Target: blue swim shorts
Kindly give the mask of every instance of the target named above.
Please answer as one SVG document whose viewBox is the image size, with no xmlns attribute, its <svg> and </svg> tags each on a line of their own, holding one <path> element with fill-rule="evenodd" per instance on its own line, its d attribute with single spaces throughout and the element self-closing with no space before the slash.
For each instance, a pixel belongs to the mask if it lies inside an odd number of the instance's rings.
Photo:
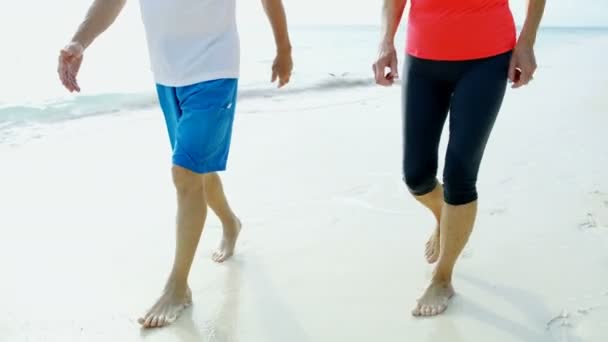
<svg viewBox="0 0 608 342">
<path fill-rule="evenodd" d="M 238 84 L 238 79 L 218 79 L 181 87 L 156 86 L 159 100 L 165 119 L 173 152 L 172 159 L 173 165 L 182 167 L 196 173 L 202 174 L 226 170 L 227 161 L 230 147 L 235 110 Z"/>
</svg>

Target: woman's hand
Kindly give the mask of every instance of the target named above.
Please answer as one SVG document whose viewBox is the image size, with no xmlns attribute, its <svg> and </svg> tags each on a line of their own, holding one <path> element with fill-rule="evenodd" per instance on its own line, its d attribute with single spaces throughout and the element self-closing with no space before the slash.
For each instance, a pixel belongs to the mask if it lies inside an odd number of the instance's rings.
<svg viewBox="0 0 608 342">
<path fill-rule="evenodd" d="M 375 76 L 375 80 L 378 85 L 387 86 L 391 86 L 398 77 L 398 63 L 397 54 L 394 45 L 391 43 L 383 43 L 381 46 L 378 59 L 373 65 L 373 71 Z M 387 67 L 389 69 L 388 74 L 386 71 Z"/>
<path fill-rule="evenodd" d="M 512 88 L 519 88 L 528 84 L 533 78 L 534 73 L 537 68 L 533 45 L 531 44 L 520 41 L 518 43 L 513 51 L 508 74 L 508 78 L 512 84 Z"/>
</svg>

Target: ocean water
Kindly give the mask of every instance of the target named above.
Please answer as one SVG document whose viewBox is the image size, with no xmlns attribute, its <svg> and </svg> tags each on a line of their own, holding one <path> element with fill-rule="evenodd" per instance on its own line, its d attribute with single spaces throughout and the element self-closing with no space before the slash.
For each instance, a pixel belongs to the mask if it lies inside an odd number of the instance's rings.
<svg viewBox="0 0 608 342">
<path fill-rule="evenodd" d="M 57 53 L 63 42 L 26 54 L 20 59 L 3 56 L 0 71 L 5 82 L 9 84 L 0 95 L 0 142 L 7 141 L 14 130 L 35 125 L 46 124 L 92 116 L 156 107 L 157 102 L 144 39 L 140 34 L 137 44 L 125 54 L 124 40 L 114 40 L 110 37 L 103 36 L 86 53 L 79 77 L 82 93 L 68 93 L 61 85 L 56 74 Z M 241 75 L 239 96 L 241 100 L 258 97 L 271 97 L 280 94 L 290 96 L 306 91 L 322 91 L 334 88 L 372 86 L 371 65 L 377 53 L 379 30 L 374 27 L 351 27 L 295 27 L 290 31 L 294 49 L 293 56 L 295 65 L 291 83 L 286 88 L 279 90 L 270 81 L 272 64 L 275 50 L 272 34 L 267 30 L 241 30 Z M 117 28 L 110 32 L 116 34 Z"/>
<path fill-rule="evenodd" d="M 18 6 L 13 12 L 0 14 L 0 22 L 11 22 L 7 16 L 24 16 L 25 21 L 12 20 L 11 28 L 21 33 L 7 36 L 8 27 L 2 27 L 4 51 L 12 52 L 0 54 L 0 72 L 4 84 L 0 97 L 0 143 L 10 143 L 29 128 L 92 116 L 114 114 L 157 106 L 142 27 L 136 10 L 132 8 L 86 52 L 79 79 L 82 89 L 81 94 L 71 94 L 64 90 L 56 75 L 56 65 L 59 48 L 64 44 L 82 18 L 87 4 L 80 4 L 65 15 L 66 20 L 52 21 L 46 14 L 61 15 L 56 6 L 45 4 L 34 13 L 28 12 L 25 5 Z M 240 27 L 242 51 L 240 100 L 258 97 L 271 97 L 280 93 L 286 96 L 295 96 L 306 91 L 330 91 L 337 88 L 374 86 L 371 71 L 371 65 L 377 53 L 379 30 L 378 26 L 291 26 L 291 34 L 294 51 L 294 72 L 291 85 L 280 91 L 270 82 L 270 69 L 274 55 L 273 39 L 268 26 L 250 24 Z M 537 52 L 540 66 L 551 67 L 543 63 L 543 56 L 562 51 L 576 51 L 576 47 L 587 40 L 608 37 L 608 28 L 542 28 L 538 39 Z M 405 41 L 402 28 L 397 39 L 401 52 Z M 46 23 L 48 30 L 42 34 L 35 24 Z M 598 46 L 598 55 L 607 48 Z"/>
</svg>

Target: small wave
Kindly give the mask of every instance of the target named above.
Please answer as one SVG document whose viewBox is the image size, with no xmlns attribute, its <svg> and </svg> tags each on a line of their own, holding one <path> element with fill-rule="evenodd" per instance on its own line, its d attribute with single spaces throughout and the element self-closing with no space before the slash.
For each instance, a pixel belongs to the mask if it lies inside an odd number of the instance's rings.
<svg viewBox="0 0 608 342">
<path fill-rule="evenodd" d="M 52 123 L 76 119 L 84 117 L 114 113 L 125 110 L 136 110 L 151 107 L 157 103 L 156 95 L 150 94 L 110 94 L 88 95 L 78 96 L 71 99 L 61 99 L 38 104 L 16 105 L 8 105 L 0 107 L 0 129 L 21 124 L 34 123 Z"/>
<path fill-rule="evenodd" d="M 320 82 L 311 84 L 306 86 L 296 87 L 290 87 L 283 89 L 268 88 L 246 89 L 239 92 L 239 99 L 262 98 L 271 98 L 277 96 L 291 96 L 305 93 L 324 92 L 374 86 L 375 84 L 373 78 L 346 78 L 346 75 L 338 76 L 334 76 L 330 74 L 331 78 L 328 78 Z"/>
</svg>

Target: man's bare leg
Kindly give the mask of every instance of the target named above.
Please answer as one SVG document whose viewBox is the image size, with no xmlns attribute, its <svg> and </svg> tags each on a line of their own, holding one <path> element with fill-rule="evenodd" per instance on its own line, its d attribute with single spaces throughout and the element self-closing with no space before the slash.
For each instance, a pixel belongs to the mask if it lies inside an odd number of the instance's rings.
<svg viewBox="0 0 608 342">
<path fill-rule="evenodd" d="M 427 261 L 432 264 L 436 262 L 439 257 L 440 247 L 440 228 L 441 214 L 444 201 L 443 200 L 443 186 L 438 183 L 434 190 L 431 192 L 422 196 L 415 196 L 417 200 L 431 211 L 436 219 L 436 226 L 425 246 L 425 256 Z"/>
<path fill-rule="evenodd" d="M 447 308 L 449 299 L 455 294 L 452 285 L 452 276 L 454 267 L 457 260 L 465 246 L 469 238 L 473 228 L 477 211 L 477 201 L 468 204 L 455 206 L 447 204 L 443 207 L 440 224 L 440 246 L 441 244 L 439 259 L 435 269 L 431 283 L 422 296 L 418 301 L 418 303 L 412 312 L 413 316 L 434 316 L 440 314 Z"/>
<path fill-rule="evenodd" d="M 230 207 L 223 190 L 221 179 L 217 173 L 211 173 L 204 176 L 205 188 L 205 195 L 208 205 L 220 219 L 223 227 L 223 237 L 218 249 L 212 254 L 212 259 L 217 262 L 222 262 L 233 256 L 236 242 L 241 229 L 241 223 Z"/>
<path fill-rule="evenodd" d="M 203 176 L 174 165 L 172 172 L 177 195 L 176 240 L 176 247 L 173 267 L 162 295 L 144 317 L 139 319 L 139 323 L 146 328 L 162 327 L 175 321 L 184 309 L 192 303 L 191 293 L 188 283 L 188 277 L 195 254 L 202 232 L 206 217 L 207 207 L 205 195 Z"/>
</svg>

